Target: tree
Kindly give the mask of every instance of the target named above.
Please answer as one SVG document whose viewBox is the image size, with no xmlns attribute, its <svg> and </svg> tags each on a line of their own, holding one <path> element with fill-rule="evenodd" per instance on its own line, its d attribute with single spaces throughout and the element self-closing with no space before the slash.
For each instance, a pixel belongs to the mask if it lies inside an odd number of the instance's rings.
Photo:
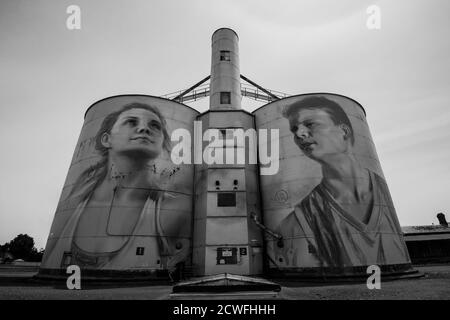
<svg viewBox="0 0 450 320">
<path fill-rule="evenodd" d="M 33 248 L 27 259 L 27 261 L 34 262 L 41 262 L 44 253 L 44 249 L 41 248 L 39 251 L 34 247 Z"/>
<path fill-rule="evenodd" d="M 33 262 L 40 262 L 42 259 L 45 250 L 41 248 L 40 250 L 34 247 L 34 239 L 26 234 L 20 234 L 9 242 L 5 243 L 4 245 L 0 245 L 0 256 L 8 253 L 14 257 L 14 259 L 22 259 L 26 261 Z"/>
<path fill-rule="evenodd" d="M 28 259 L 33 253 L 33 249 L 36 250 L 34 247 L 34 239 L 26 234 L 20 234 L 14 238 L 9 244 L 9 252 L 13 255 L 15 259 L 19 259 L 28 260 Z"/>
<path fill-rule="evenodd" d="M 4 245 L 0 245 L 0 252 L 9 252 L 9 243 L 5 243 Z"/>
</svg>

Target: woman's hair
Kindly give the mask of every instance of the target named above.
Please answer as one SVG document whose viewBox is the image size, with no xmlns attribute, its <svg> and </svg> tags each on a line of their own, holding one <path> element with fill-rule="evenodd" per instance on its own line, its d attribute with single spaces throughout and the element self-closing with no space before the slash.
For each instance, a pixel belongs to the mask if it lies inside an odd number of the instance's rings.
<svg viewBox="0 0 450 320">
<path fill-rule="evenodd" d="M 318 96 L 313 96 L 311 97 L 307 97 L 290 105 L 285 108 L 283 112 L 283 116 L 288 119 L 293 116 L 296 116 L 301 110 L 308 109 L 320 109 L 328 113 L 335 125 L 344 124 L 349 127 L 350 131 L 350 139 L 352 146 L 355 141 L 352 125 L 348 117 L 345 112 L 339 104 L 334 101 L 328 99 L 324 97 Z"/>
<path fill-rule="evenodd" d="M 171 142 L 169 134 L 167 130 L 167 124 L 165 118 L 156 107 L 144 103 L 134 102 L 124 106 L 119 110 L 112 113 L 106 116 L 101 125 L 100 128 L 95 137 L 95 149 L 100 153 L 101 157 L 100 161 L 91 166 L 80 175 L 67 198 L 68 200 L 83 188 L 83 190 L 80 195 L 80 201 L 84 201 L 106 176 L 108 170 L 107 166 L 108 162 L 108 155 L 109 149 L 102 144 L 102 137 L 105 133 L 109 134 L 117 120 L 122 113 L 132 109 L 142 109 L 147 110 L 157 115 L 162 125 L 163 143 L 163 149 L 170 153 L 171 147 Z"/>
</svg>

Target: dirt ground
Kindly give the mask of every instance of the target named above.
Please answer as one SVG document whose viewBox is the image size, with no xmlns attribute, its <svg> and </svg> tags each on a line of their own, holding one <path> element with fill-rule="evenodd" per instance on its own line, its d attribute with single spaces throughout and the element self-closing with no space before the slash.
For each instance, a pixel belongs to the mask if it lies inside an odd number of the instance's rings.
<svg viewBox="0 0 450 320">
<path fill-rule="evenodd" d="M 352 283 L 340 284 L 311 284 L 287 282 L 279 283 L 283 287 L 279 293 L 237 293 L 224 295 L 216 294 L 186 294 L 179 296 L 172 294 L 172 285 L 124 284 L 106 284 L 82 286 L 82 290 L 68 290 L 63 283 L 55 284 L 29 281 L 35 272 L 23 270 L 16 270 L 9 268 L 0 268 L 0 300 L 14 300 L 21 299 L 46 300 L 53 299 L 57 300 L 112 299 L 126 300 L 133 299 L 158 300 L 175 299 L 209 300 L 214 299 L 266 299 L 299 300 L 402 300 L 450 300 L 450 265 L 437 265 L 433 266 L 416 266 L 415 268 L 424 274 L 422 278 L 381 281 L 381 289 L 369 290 L 365 284 Z"/>
</svg>

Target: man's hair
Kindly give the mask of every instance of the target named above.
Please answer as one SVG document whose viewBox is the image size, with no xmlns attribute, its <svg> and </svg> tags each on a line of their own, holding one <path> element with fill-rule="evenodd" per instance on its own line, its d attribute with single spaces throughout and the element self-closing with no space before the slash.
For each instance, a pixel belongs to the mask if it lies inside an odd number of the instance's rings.
<svg viewBox="0 0 450 320">
<path fill-rule="evenodd" d="M 293 116 L 297 114 L 302 110 L 307 109 L 318 109 L 326 111 L 329 115 L 335 125 L 344 124 L 349 127 L 350 131 L 350 136 L 352 145 L 354 144 L 355 140 L 353 132 L 353 128 L 347 115 L 339 104 L 335 102 L 324 97 L 316 96 L 308 97 L 287 106 L 283 111 L 283 116 L 288 119 Z"/>
</svg>

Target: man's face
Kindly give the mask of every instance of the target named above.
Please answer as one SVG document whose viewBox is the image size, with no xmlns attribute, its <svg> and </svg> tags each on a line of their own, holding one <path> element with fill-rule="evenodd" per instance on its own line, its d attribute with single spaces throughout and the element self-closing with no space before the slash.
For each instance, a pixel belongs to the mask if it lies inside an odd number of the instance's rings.
<svg viewBox="0 0 450 320">
<path fill-rule="evenodd" d="M 317 160 L 322 159 L 328 155 L 343 153 L 347 151 L 348 145 L 346 137 L 346 125 L 336 125 L 326 111 L 321 109 L 304 109 L 299 112 L 289 117 L 290 129 L 294 136 L 294 141 L 298 147 L 302 150 L 305 155 L 312 159 Z"/>
<path fill-rule="evenodd" d="M 158 116 L 152 112 L 144 109 L 136 108 L 121 113 L 116 122 L 112 128 L 110 133 L 104 135 L 103 140 L 105 146 L 109 147 L 111 152 L 120 153 L 132 153 L 136 156 L 141 156 L 145 158 L 154 158 L 158 157 L 162 150 L 163 138 L 162 124 Z"/>
</svg>

